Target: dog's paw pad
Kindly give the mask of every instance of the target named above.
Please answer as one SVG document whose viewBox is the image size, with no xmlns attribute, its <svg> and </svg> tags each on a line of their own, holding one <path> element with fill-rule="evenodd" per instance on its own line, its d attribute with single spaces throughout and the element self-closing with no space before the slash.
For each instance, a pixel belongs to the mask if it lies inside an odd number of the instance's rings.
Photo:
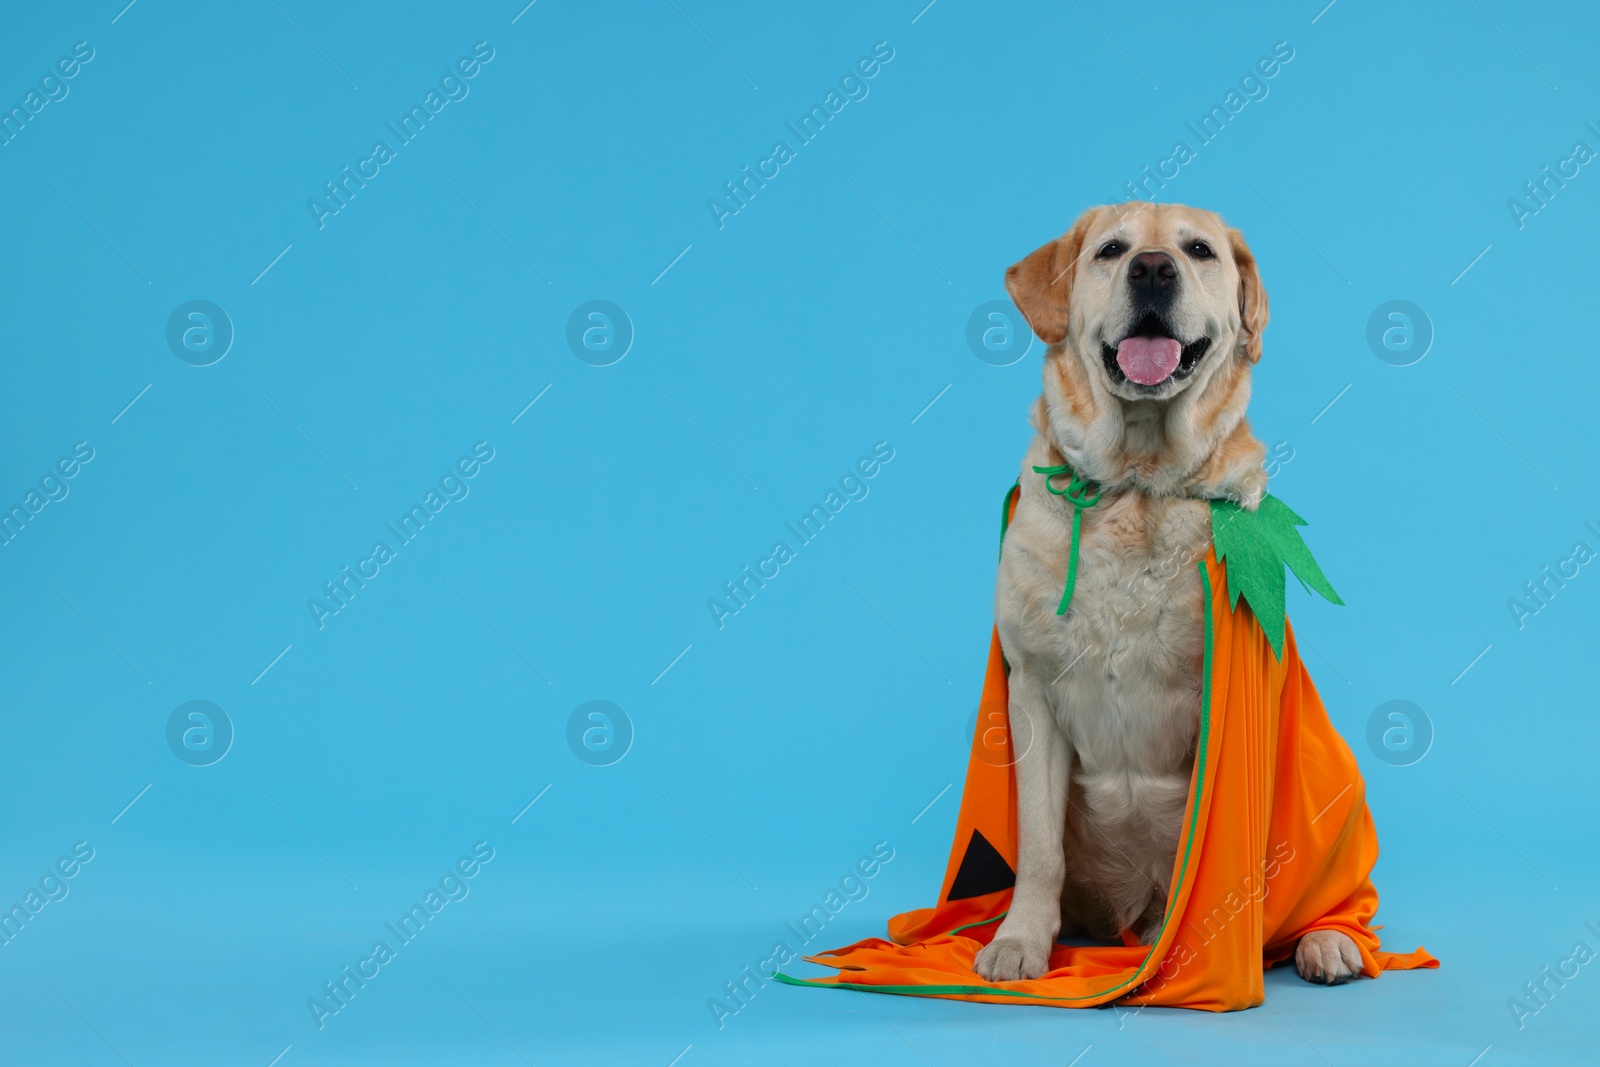
<svg viewBox="0 0 1600 1067">
<path fill-rule="evenodd" d="M 1034 979 L 1040 977 L 1048 970 L 1049 942 L 1039 945 L 1012 937 L 1000 937 L 980 951 L 974 962 L 974 970 L 984 979 L 995 982 Z"/>
<path fill-rule="evenodd" d="M 1344 982 L 1360 974 L 1362 963 L 1359 951 L 1351 938 L 1342 932 L 1331 930 L 1318 930 L 1305 935 L 1298 943 L 1295 954 L 1296 969 L 1302 978 L 1313 983 L 1332 985 Z"/>
</svg>

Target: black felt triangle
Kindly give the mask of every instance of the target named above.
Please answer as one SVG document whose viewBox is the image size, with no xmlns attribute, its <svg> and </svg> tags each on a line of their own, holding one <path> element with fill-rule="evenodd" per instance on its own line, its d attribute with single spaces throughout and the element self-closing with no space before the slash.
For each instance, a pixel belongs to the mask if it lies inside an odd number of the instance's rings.
<svg viewBox="0 0 1600 1067">
<path fill-rule="evenodd" d="M 1014 872 L 1004 858 L 978 830 L 974 831 L 947 898 L 951 901 L 976 897 L 1014 887 L 1016 879 Z"/>
</svg>

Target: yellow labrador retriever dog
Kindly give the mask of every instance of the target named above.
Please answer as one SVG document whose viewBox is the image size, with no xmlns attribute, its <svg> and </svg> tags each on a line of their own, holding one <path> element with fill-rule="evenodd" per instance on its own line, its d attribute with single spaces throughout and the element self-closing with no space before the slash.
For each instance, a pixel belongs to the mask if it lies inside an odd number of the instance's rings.
<svg viewBox="0 0 1600 1067">
<path fill-rule="evenodd" d="M 1161 925 L 1193 764 L 1200 710 L 1204 623 L 1200 580 L 1195 566 L 1210 544 L 1209 498 L 1229 498 L 1252 510 L 1265 494 L 1264 449 L 1245 421 L 1252 367 L 1260 359 L 1269 303 L 1244 238 L 1212 212 L 1176 205 L 1135 203 L 1090 209 L 1066 232 L 1007 270 L 1006 287 L 1037 335 L 1047 343 L 1043 391 L 1031 419 L 1037 432 L 1023 461 L 1020 499 L 1003 545 L 995 614 L 1007 663 L 1013 736 L 1034 738 L 1016 764 L 1019 852 L 1012 909 L 974 965 L 991 982 L 1035 978 L 1045 973 L 1051 947 L 1062 929 L 1108 938 L 1130 929 L 1149 942 Z M 1102 487 L 1099 505 L 1083 511 L 1076 581 L 1069 614 L 1056 615 L 1068 568 L 1073 508 L 1031 469 L 1063 465 Z M 1359 973 L 1360 954 L 1345 933 L 1318 930 L 1297 945 L 1296 968 L 1306 980 L 1335 984 Z"/>
</svg>

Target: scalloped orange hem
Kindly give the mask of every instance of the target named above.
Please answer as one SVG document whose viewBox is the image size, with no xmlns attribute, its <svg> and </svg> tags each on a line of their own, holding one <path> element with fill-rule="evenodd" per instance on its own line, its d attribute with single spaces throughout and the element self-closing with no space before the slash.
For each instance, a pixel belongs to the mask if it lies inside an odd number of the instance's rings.
<svg viewBox="0 0 1600 1067">
<path fill-rule="evenodd" d="M 1263 970 L 1291 957 L 1298 939 L 1313 930 L 1336 929 L 1350 936 L 1361 952 L 1363 975 L 1440 965 L 1424 948 L 1402 953 L 1383 951 L 1373 924 L 1379 900 L 1370 877 L 1379 850 L 1357 761 L 1330 722 L 1289 631 L 1280 661 L 1244 601 L 1229 610 L 1225 567 L 1212 553 L 1200 564 L 1207 618 L 1202 714 L 1195 765 L 1163 924 L 1153 944 L 1055 946 L 1047 973 L 1037 980 L 989 983 L 972 971 L 974 956 L 992 937 L 1011 900 L 1011 887 L 950 899 L 977 834 L 1015 871 L 1017 830 L 1006 673 L 998 636 L 994 634 L 955 838 L 937 905 L 891 918 L 888 941 L 873 937 L 808 959 L 840 969 L 838 975 L 806 980 L 778 976 L 793 984 L 840 986 L 869 991 L 999 1003 L 1091 1007 L 1114 1002 L 1225 1011 L 1253 1007 L 1263 1002 Z M 961 891 L 1008 873 L 980 846 L 983 862 L 969 863 Z"/>
</svg>

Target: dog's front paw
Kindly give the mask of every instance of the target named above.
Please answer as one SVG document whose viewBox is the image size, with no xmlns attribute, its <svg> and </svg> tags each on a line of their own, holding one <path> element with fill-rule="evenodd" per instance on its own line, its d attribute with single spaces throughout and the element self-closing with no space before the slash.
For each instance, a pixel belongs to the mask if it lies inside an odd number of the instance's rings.
<svg viewBox="0 0 1600 1067">
<path fill-rule="evenodd" d="M 1309 982 L 1331 985 L 1342 983 L 1361 973 L 1362 961 L 1356 945 L 1348 935 L 1335 930 L 1316 930 L 1302 937 L 1297 946 L 1295 956 L 1296 969 L 1301 977 Z"/>
<path fill-rule="evenodd" d="M 994 982 L 1035 979 L 1047 972 L 1051 943 L 1048 939 L 1042 942 L 1014 937 L 998 937 L 979 952 L 974 963 L 974 970 L 983 978 Z"/>
</svg>

